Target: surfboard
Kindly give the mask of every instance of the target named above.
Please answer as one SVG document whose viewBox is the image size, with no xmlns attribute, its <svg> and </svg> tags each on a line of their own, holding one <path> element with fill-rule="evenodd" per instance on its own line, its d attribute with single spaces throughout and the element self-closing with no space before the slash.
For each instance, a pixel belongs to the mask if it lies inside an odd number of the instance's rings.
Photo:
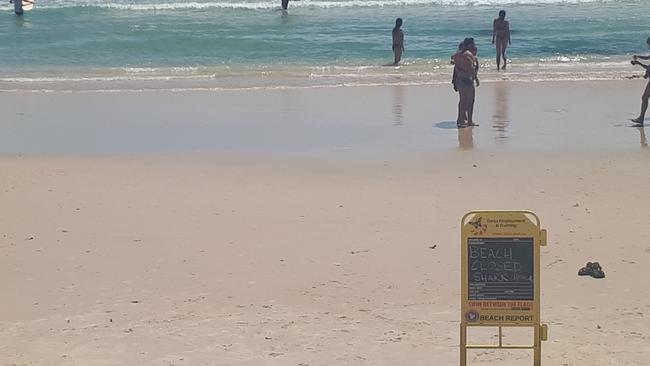
<svg viewBox="0 0 650 366">
<path fill-rule="evenodd" d="M 23 0 L 23 11 L 29 11 L 33 9 L 34 5 L 34 0 Z"/>
</svg>

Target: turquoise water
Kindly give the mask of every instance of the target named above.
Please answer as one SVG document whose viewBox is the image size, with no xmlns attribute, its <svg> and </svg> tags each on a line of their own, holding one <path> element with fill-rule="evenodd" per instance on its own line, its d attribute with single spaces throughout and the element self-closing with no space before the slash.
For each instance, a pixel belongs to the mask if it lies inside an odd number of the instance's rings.
<svg viewBox="0 0 650 366">
<path fill-rule="evenodd" d="M 4 36 L 0 46 L 0 82 L 32 81 L 46 77 L 149 78 L 198 76 L 221 79 L 237 75 L 289 76 L 305 80 L 365 78 L 368 82 L 380 82 L 395 75 L 395 69 L 380 66 L 392 59 L 390 32 L 396 16 L 403 17 L 406 37 L 405 66 L 398 74 L 409 80 L 436 79 L 437 72 L 447 75 L 448 60 L 460 40 L 468 35 L 476 38 L 483 64 L 489 69 L 494 63 L 491 41 L 491 22 L 501 8 L 507 10 L 512 29 L 513 44 L 509 49 L 513 75 L 545 75 L 552 71 L 566 76 L 595 71 L 590 76 L 620 77 L 625 74 L 630 54 L 648 51 L 644 41 L 649 34 L 650 0 L 575 1 L 529 0 L 506 2 L 487 0 L 466 1 L 408 0 L 304 0 L 291 2 L 288 14 L 279 10 L 279 1 L 180 1 L 158 0 L 132 1 L 108 0 L 37 0 L 37 6 L 21 19 L 14 16 L 8 3 L 1 6 L 0 31 Z"/>
</svg>

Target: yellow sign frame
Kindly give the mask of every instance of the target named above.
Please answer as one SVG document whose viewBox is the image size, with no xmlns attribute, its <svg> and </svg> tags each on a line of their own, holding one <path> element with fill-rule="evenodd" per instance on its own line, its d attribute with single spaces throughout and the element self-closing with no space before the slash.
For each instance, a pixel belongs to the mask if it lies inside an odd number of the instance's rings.
<svg viewBox="0 0 650 366">
<path fill-rule="evenodd" d="M 461 313 L 460 336 L 460 366 L 467 366 L 467 349 L 533 349 L 534 366 L 541 366 L 541 341 L 547 340 L 548 328 L 540 320 L 540 247 L 546 245 L 547 237 L 546 230 L 542 229 L 537 215 L 530 211 L 473 211 L 464 215 L 461 221 Z M 484 300 L 477 298 L 484 295 L 479 293 L 489 285 L 478 284 L 470 288 L 470 271 L 480 267 L 485 261 L 469 263 L 470 255 L 474 258 L 498 258 L 488 263 L 492 273 L 510 268 L 513 273 L 523 265 L 513 260 L 513 248 L 519 245 L 519 256 L 528 254 L 531 249 L 525 244 L 532 245 L 532 292 L 530 288 L 530 278 L 525 279 L 528 283 L 520 293 L 514 297 L 528 296 L 532 295 L 532 299 L 518 300 L 488 299 Z M 473 326 L 498 327 L 498 344 L 485 345 L 467 344 L 467 328 Z M 533 345 L 504 345 L 502 338 L 504 327 L 533 327 Z M 489 250 L 487 246 L 481 251 L 482 246 L 474 246 L 470 252 L 470 240 L 476 243 L 486 243 L 492 240 L 497 249 Z M 488 291 L 501 291 L 503 296 L 518 290 L 493 290 Z M 474 299 L 470 300 L 470 291 L 474 291 Z M 506 250 L 509 244 L 510 251 Z"/>
</svg>

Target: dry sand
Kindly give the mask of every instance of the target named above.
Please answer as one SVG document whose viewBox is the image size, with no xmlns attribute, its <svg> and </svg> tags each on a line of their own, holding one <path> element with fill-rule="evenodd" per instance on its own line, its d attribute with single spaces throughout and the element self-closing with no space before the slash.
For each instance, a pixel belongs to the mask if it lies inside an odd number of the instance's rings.
<svg viewBox="0 0 650 366">
<path fill-rule="evenodd" d="M 288 107 L 287 118 L 277 118 L 274 100 L 288 91 L 271 92 L 270 101 L 247 92 L 228 92 L 224 99 L 253 95 L 252 108 L 239 99 L 242 116 L 267 113 L 272 119 L 236 120 L 236 111 L 201 125 L 211 111 L 188 104 L 188 94 L 52 93 L 5 93 L 1 107 L 11 109 L 11 101 L 27 99 L 36 106 L 1 124 L 4 129 L 0 171 L 0 365 L 457 365 L 460 310 L 460 217 L 471 209 L 526 209 L 536 211 L 549 233 L 549 245 L 542 252 L 542 320 L 549 324 L 550 340 L 542 345 L 544 365 L 646 365 L 650 350 L 650 291 L 647 281 L 650 264 L 650 190 L 649 150 L 642 146 L 641 130 L 615 126 L 610 117 L 638 107 L 636 99 L 607 104 L 606 96 L 593 102 L 586 115 L 601 115 L 600 119 L 567 121 L 579 108 L 548 112 L 545 126 L 536 112 L 556 100 L 582 101 L 586 98 L 559 84 L 513 84 L 522 91 L 504 99 L 509 114 L 503 119 L 488 106 L 477 108 L 482 127 L 460 132 L 444 128 L 443 104 L 420 104 L 418 89 L 404 88 L 402 125 L 392 123 L 394 112 L 375 126 L 373 119 L 333 120 L 330 131 L 323 127 L 331 106 L 310 107 L 323 90 L 305 92 Z M 221 145 L 199 146 L 197 154 L 183 134 L 171 150 L 166 143 L 177 130 L 164 122 L 192 109 L 186 120 L 190 135 L 226 132 L 237 123 L 247 124 L 252 135 L 278 128 L 268 144 L 256 149 L 251 141 Z M 473 365 L 532 365 L 528 351 L 474 351 L 469 354 Z M 375 116 L 393 92 L 391 88 L 345 89 L 336 89 L 332 98 L 375 98 L 374 104 L 361 104 L 369 116 Z M 137 115 L 143 129 L 159 137 L 140 152 L 128 134 L 121 143 L 106 140 L 128 132 L 130 115 Z M 74 100 L 92 100 L 103 112 L 85 123 L 98 122 L 98 132 L 79 127 L 88 104 L 70 110 Z M 638 82 L 579 84 L 583 90 L 629 90 L 625 96 L 634 96 Z M 576 276 L 587 261 L 599 261 L 608 277 L 601 280 Z M 316 138 L 305 122 L 310 120 L 319 132 L 328 131 L 317 146 L 290 145 L 294 138 Z M 580 136 L 577 127 L 553 128 L 567 122 L 595 125 Z M 140 111 L 150 98 L 168 113 Z M 38 146 L 45 138 L 35 121 L 48 125 L 51 143 Z M 523 93 L 538 98 L 539 103 L 513 103 Z M 87 138 L 94 132 L 101 147 L 69 137 Z M 443 96 L 448 86 L 423 89 Z M 484 95 L 497 94 L 497 86 L 484 85 Z M 180 100 L 176 108 L 165 103 L 170 94 Z M 108 114 L 124 117 L 108 125 Z"/>
</svg>

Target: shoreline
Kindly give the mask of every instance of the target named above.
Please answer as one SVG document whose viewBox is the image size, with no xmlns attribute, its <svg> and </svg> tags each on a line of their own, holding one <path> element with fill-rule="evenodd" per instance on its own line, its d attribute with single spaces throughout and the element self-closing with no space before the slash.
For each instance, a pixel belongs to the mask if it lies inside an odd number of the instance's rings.
<svg viewBox="0 0 650 366">
<path fill-rule="evenodd" d="M 0 93 L 23 91 L 48 92 L 102 91 L 106 92 L 167 90 L 176 91 L 209 90 L 301 89 L 350 86 L 414 86 L 448 84 L 453 69 L 447 60 L 434 59 L 428 60 L 411 60 L 407 58 L 402 65 L 396 67 L 377 64 L 305 65 L 245 65 L 154 67 L 108 67 L 40 68 L 13 70 L 9 68 L 0 73 Z M 575 55 L 576 59 L 559 60 L 528 60 L 524 62 L 515 59 L 504 73 L 494 70 L 494 60 L 482 58 L 480 77 L 482 82 L 488 83 L 501 81 L 520 82 L 585 81 L 625 80 L 642 78 L 641 68 L 630 66 L 627 56 L 604 57 L 600 62 Z"/>
</svg>

